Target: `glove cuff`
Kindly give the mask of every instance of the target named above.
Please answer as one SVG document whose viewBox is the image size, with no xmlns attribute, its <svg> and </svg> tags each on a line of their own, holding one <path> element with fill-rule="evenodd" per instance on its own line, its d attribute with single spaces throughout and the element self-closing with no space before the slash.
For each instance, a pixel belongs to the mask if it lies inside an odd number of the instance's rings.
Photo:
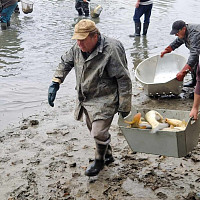
<svg viewBox="0 0 200 200">
<path fill-rule="evenodd" d="M 57 78 L 54 77 L 52 80 L 54 82 L 61 84 L 61 79 Z"/>
</svg>

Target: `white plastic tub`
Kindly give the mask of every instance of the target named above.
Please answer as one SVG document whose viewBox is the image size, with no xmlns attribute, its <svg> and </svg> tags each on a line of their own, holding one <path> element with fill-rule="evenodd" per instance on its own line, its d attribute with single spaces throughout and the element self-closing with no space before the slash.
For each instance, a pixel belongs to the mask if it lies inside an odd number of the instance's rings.
<svg viewBox="0 0 200 200">
<path fill-rule="evenodd" d="M 165 54 L 162 58 L 158 55 L 146 59 L 138 65 L 135 71 L 135 75 L 136 79 L 142 83 L 144 87 L 145 92 L 150 96 L 168 94 L 172 94 L 176 95 L 180 94 L 182 88 L 183 82 L 181 81 L 176 80 L 176 74 L 183 68 L 186 63 L 186 58 L 180 55 L 171 53 L 172 54 Z"/>
</svg>

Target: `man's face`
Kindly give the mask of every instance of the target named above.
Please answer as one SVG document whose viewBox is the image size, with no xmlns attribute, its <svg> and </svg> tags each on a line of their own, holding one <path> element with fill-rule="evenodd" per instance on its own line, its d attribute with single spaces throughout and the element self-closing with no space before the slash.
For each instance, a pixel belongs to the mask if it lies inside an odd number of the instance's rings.
<svg viewBox="0 0 200 200">
<path fill-rule="evenodd" d="M 183 39 L 185 35 L 186 29 L 186 27 L 184 27 L 180 30 L 179 31 L 179 32 L 175 34 L 177 36 L 181 39 Z"/>
<path fill-rule="evenodd" d="M 96 44 L 98 40 L 98 36 L 96 33 L 95 35 L 91 37 L 92 36 L 89 36 L 83 40 L 77 40 L 77 43 L 80 48 L 83 52 L 92 52 L 92 51 L 96 45 Z"/>
</svg>

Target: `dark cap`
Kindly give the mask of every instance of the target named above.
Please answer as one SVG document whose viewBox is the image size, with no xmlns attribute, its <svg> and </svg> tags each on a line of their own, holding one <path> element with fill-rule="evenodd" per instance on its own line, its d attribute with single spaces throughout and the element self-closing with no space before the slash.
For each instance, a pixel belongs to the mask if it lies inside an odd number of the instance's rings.
<svg viewBox="0 0 200 200">
<path fill-rule="evenodd" d="M 184 21 L 180 20 L 176 21 L 175 21 L 172 26 L 172 30 L 171 30 L 170 34 L 173 35 L 179 32 L 179 30 L 181 30 L 186 24 Z"/>
</svg>

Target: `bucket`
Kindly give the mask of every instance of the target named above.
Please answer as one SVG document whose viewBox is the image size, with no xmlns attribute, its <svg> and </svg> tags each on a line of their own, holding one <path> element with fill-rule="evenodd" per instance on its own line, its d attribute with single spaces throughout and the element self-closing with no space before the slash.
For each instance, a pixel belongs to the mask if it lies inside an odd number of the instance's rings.
<svg viewBox="0 0 200 200">
<path fill-rule="evenodd" d="M 95 3 L 90 3 L 90 14 L 92 18 L 96 18 L 99 17 L 100 14 L 103 9 L 102 6 Z"/>
<path fill-rule="evenodd" d="M 33 10 L 33 2 L 28 0 L 21 0 L 22 10 L 25 14 L 31 13 Z"/>
</svg>

